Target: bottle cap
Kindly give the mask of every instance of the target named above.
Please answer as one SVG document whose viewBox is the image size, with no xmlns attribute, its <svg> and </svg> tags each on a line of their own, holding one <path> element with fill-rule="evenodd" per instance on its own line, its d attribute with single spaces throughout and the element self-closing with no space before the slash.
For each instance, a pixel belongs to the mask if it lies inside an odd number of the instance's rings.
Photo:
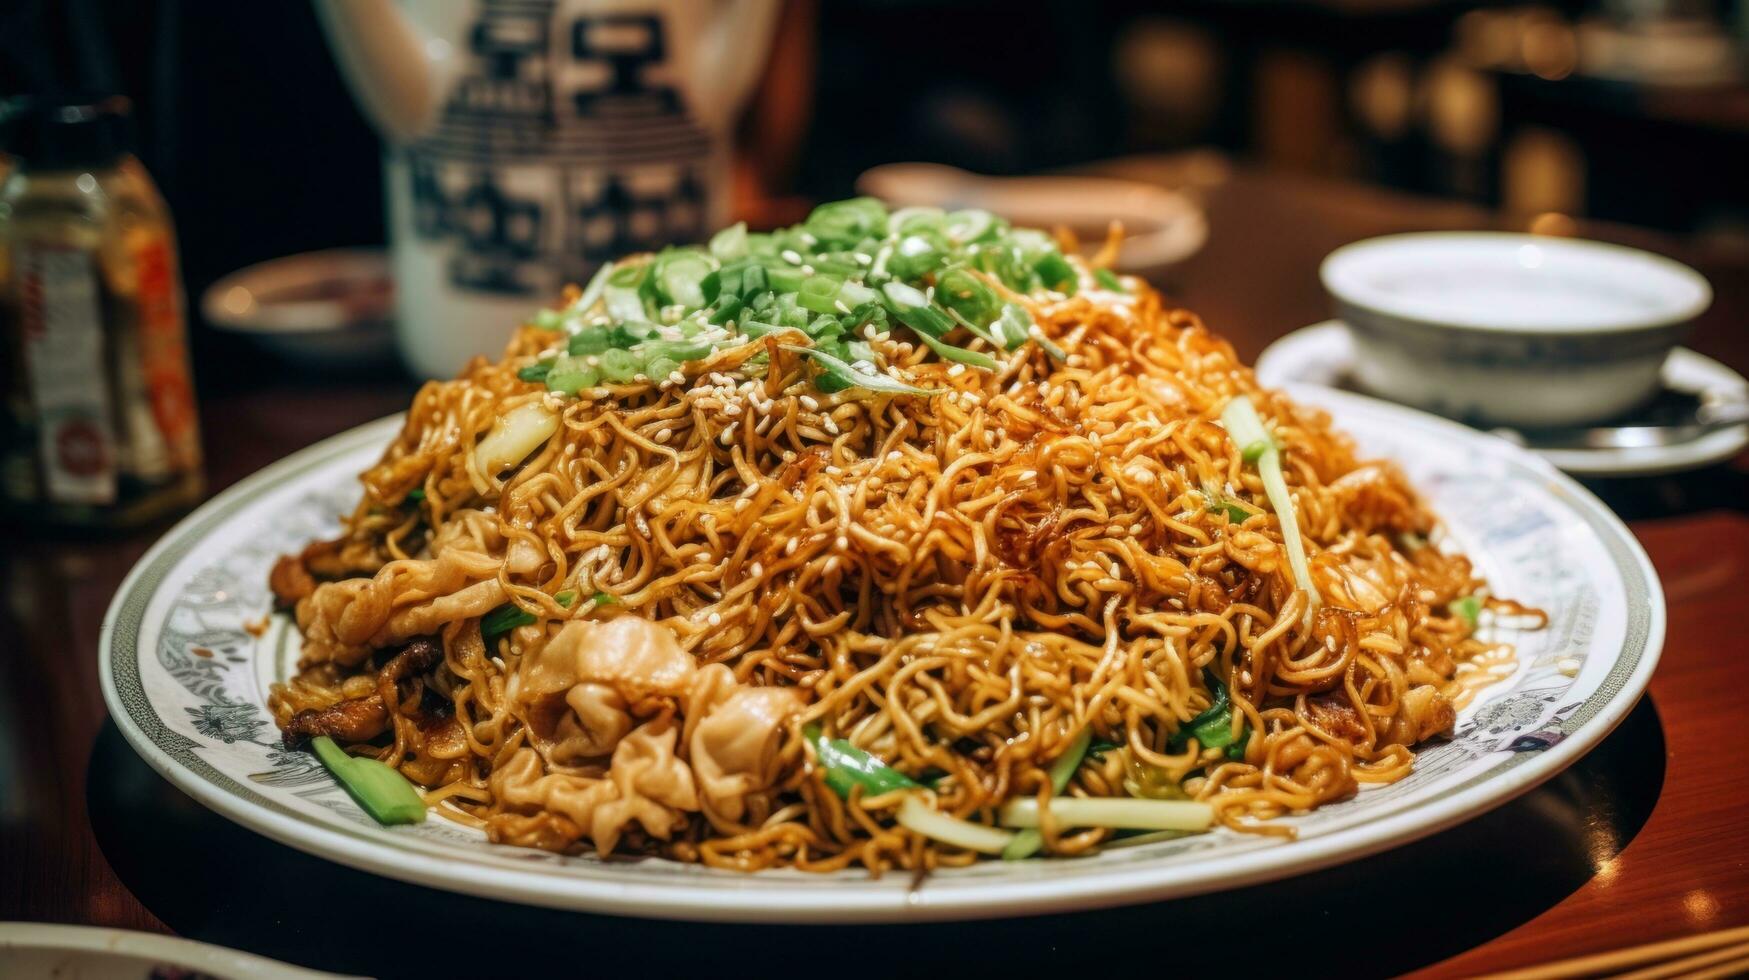
<svg viewBox="0 0 1749 980">
<path fill-rule="evenodd" d="M 67 95 L 42 97 L 22 96 L 0 105 L 0 146 L 21 160 L 26 168 L 33 170 L 101 168 L 112 164 L 131 149 L 130 100 L 120 95 Z"/>
</svg>

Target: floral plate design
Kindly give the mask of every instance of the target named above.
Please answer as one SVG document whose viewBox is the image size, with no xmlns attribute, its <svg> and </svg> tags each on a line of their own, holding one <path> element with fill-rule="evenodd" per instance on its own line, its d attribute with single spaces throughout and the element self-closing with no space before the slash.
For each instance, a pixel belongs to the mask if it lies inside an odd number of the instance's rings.
<svg viewBox="0 0 1749 980">
<path fill-rule="evenodd" d="M 258 637 L 249 630 L 268 611 L 267 572 L 275 557 L 334 531 L 359 494 L 355 475 L 375 461 L 400 424 L 398 417 L 378 420 L 310 447 L 229 488 L 173 529 L 144 556 L 119 589 L 103 625 L 100 669 L 106 703 L 127 739 L 151 766 L 204 805 L 270 838 L 344 864 L 420 884 L 515 902 L 621 915 L 763 923 L 919 921 L 1067 911 L 1181 896 L 1255 883 L 1354 859 L 1436 832 L 1498 806 L 1561 771 L 1604 737 L 1636 703 L 1656 664 L 1665 631 L 1664 599 L 1653 566 L 1621 521 L 1577 483 L 1511 443 L 1423 413 L 1326 388 L 1291 386 L 1295 399 L 1327 409 L 1369 454 L 1398 461 L 1445 521 L 1443 545 L 1468 553 L 1496 592 L 1549 611 L 1549 627 L 1533 631 L 1496 621 L 1485 628 L 1517 647 L 1516 669 L 1460 714 L 1454 738 L 1421 751 L 1413 775 L 1297 818 L 1293 842 L 1229 832 L 1124 844 L 1085 858 L 986 863 L 937 873 L 916 887 L 908 874 L 872 878 L 858 869 L 824 876 L 780 869 L 748 875 L 655 859 L 597 859 L 491 844 L 472 828 L 437 817 L 411 827 L 381 828 L 364 815 L 306 754 L 282 751 L 265 705 L 269 684 L 288 675 L 298 654 L 296 631 L 280 616 Z"/>
</svg>

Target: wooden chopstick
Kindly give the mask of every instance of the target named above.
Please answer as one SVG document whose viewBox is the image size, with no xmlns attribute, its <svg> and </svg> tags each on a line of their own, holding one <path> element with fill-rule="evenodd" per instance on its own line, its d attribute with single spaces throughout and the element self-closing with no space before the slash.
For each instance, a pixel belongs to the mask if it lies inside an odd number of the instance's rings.
<svg viewBox="0 0 1749 980">
<path fill-rule="evenodd" d="M 1720 964 L 1711 968 L 1681 975 L 1671 980 L 1716 980 L 1720 978 L 1737 977 L 1749 972 L 1749 956 Z"/>
<path fill-rule="evenodd" d="M 1575 958 L 1547 963 L 1532 967 L 1488 975 L 1484 980 L 1554 980 L 1617 973 L 1633 967 L 1684 957 L 1722 947 L 1749 944 L 1749 925 Z M 1722 973 L 1707 972 L 1706 976 L 1730 976 L 1730 971 Z M 1732 962 L 1720 965 L 1741 969 Z M 1700 980 L 1697 975 L 1683 980 Z"/>
<path fill-rule="evenodd" d="M 1691 976 L 1695 971 L 1722 963 L 1749 958 L 1749 942 L 1721 947 L 1705 952 L 1663 962 L 1628 973 L 1615 975 L 1613 980 L 1671 980 L 1671 978 Z"/>
</svg>

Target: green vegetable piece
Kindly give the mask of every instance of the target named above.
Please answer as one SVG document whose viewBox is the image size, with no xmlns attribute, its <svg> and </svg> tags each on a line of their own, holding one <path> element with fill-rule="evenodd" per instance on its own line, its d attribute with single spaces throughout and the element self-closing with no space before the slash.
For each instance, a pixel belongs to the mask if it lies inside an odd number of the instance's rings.
<svg viewBox="0 0 1749 980">
<path fill-rule="evenodd" d="M 814 275 L 805 280 L 797 295 L 796 301 L 799 306 L 815 313 L 832 314 L 839 312 L 838 305 L 838 295 L 843 284 L 843 280 L 823 275 Z"/>
<path fill-rule="evenodd" d="M 826 247 L 851 246 L 868 237 L 880 238 L 885 236 L 887 229 L 887 213 L 884 205 L 874 198 L 860 197 L 820 205 L 814 209 L 801 227 Z"/>
<path fill-rule="evenodd" d="M 497 639 L 514 628 L 535 623 L 538 618 L 512 603 L 507 603 L 490 611 L 480 618 L 480 627 L 483 641 L 489 646 L 494 645 Z M 576 593 L 571 590 L 565 590 L 555 594 L 553 598 L 560 605 L 567 608 L 576 600 Z"/>
<path fill-rule="evenodd" d="M 719 261 L 726 262 L 747 257 L 749 249 L 748 235 L 745 222 L 739 222 L 717 232 L 709 241 L 708 249 Z"/>
<path fill-rule="evenodd" d="M 1173 734 L 1166 743 L 1171 751 L 1181 751 L 1193 736 L 1203 748 L 1223 748 L 1233 743 L 1236 739 L 1232 729 L 1232 713 L 1227 686 L 1210 671 L 1205 671 L 1205 678 L 1214 696 L 1210 706 Z M 1245 737 L 1242 728 L 1237 740 L 1242 742 Z"/>
<path fill-rule="evenodd" d="M 843 360 L 818 349 L 793 345 L 779 345 L 785 349 L 812 358 L 823 369 L 815 385 L 823 391 L 839 391 L 852 386 L 881 393 L 923 396 L 933 396 L 943 393 L 939 390 L 923 389 L 903 383 L 877 371 L 862 370 Z"/>
<path fill-rule="evenodd" d="M 1088 757 L 1097 759 L 1108 753 L 1122 748 L 1122 744 L 1101 740 L 1091 743 L 1087 750 Z"/>
<path fill-rule="evenodd" d="M 986 370 L 993 370 L 999 366 L 995 359 L 984 353 L 964 349 L 947 343 L 924 331 L 917 331 L 919 338 L 943 359 L 976 367 Z"/>
<path fill-rule="evenodd" d="M 660 298 L 671 304 L 679 304 L 689 311 L 701 308 L 707 303 L 701 284 L 715 269 L 711 261 L 701 253 L 691 250 L 676 250 L 664 253 L 655 260 L 653 280 L 659 288 Z"/>
<path fill-rule="evenodd" d="M 323 735 L 312 740 L 311 747 L 315 755 L 361 808 L 376 821 L 385 825 L 421 823 L 426 817 L 426 807 L 416 788 L 396 770 L 375 759 L 352 756 L 336 744 L 331 737 Z"/>
<path fill-rule="evenodd" d="M 589 364 L 582 358 L 564 354 L 554 362 L 545 379 L 547 389 L 562 394 L 573 395 L 585 388 L 593 387 L 599 382 L 600 372 L 598 368 Z"/>
<path fill-rule="evenodd" d="M 651 359 L 647 364 L 644 372 L 648 378 L 658 382 L 668 378 L 671 374 L 679 370 L 679 362 L 665 356 L 658 356 Z"/>
<path fill-rule="evenodd" d="M 426 494 L 423 487 L 415 487 L 407 492 L 403 501 L 404 504 L 422 502 L 425 498 Z"/>
<path fill-rule="evenodd" d="M 1045 254 L 1034 263 L 1034 270 L 1046 287 L 1073 296 L 1077 288 L 1077 276 L 1073 266 L 1059 253 L 1052 251 Z"/>
<path fill-rule="evenodd" d="M 921 788 L 919 783 L 844 739 L 827 740 L 818 725 L 811 724 L 804 727 L 804 736 L 814 748 L 817 764 L 821 766 L 827 786 L 843 799 L 849 799 L 853 788 L 861 785 L 865 796 L 875 796 L 901 789 Z"/>
<path fill-rule="evenodd" d="M 1062 795 L 1087 754 L 1091 739 L 1091 729 L 1084 726 L 1062 754 L 1052 763 L 1049 772 L 1053 796 Z M 1020 831 L 1001 853 L 1003 860 L 1019 860 L 1032 856 L 1043 844 L 1043 834 L 1035 828 L 1029 828 Z"/>
<path fill-rule="evenodd" d="M 553 361 L 541 361 L 528 365 L 518 370 L 517 375 L 520 380 L 531 382 L 540 382 L 545 380 L 553 364 Z"/>
<path fill-rule="evenodd" d="M 1108 290 L 1116 292 L 1127 293 L 1128 291 L 1116 274 L 1105 268 L 1093 270 L 1093 277 L 1100 286 Z"/>
<path fill-rule="evenodd" d="M 944 217 L 943 224 L 943 232 L 951 241 L 962 244 L 978 240 L 998 227 L 995 217 L 988 211 L 980 209 L 966 209 L 952 212 Z"/>
<path fill-rule="evenodd" d="M 565 316 L 557 311 L 544 309 L 537 312 L 532 323 L 537 328 L 550 331 L 560 330 L 565 325 Z"/>
<path fill-rule="evenodd" d="M 566 350 L 570 355 L 581 356 L 600 354 L 614 345 L 614 333 L 610 329 L 600 326 L 583 327 L 569 339 Z"/>
<path fill-rule="evenodd" d="M 1290 492 L 1282 470 L 1280 452 L 1248 397 L 1240 394 L 1230 399 L 1222 409 L 1221 416 L 1229 437 L 1241 450 L 1243 458 L 1256 465 L 1270 503 L 1279 523 L 1290 567 L 1298 588 L 1307 592 L 1309 600 L 1304 617 L 1308 624 L 1321 599 L 1311 575 Z"/>
<path fill-rule="evenodd" d="M 620 604 L 618 598 L 611 594 L 604 591 L 597 591 L 591 598 L 596 606 Z"/>
<path fill-rule="evenodd" d="M 905 236 L 898 241 L 886 267 L 895 276 L 906 281 L 917 281 L 945 264 L 950 246 L 939 234 L 925 231 Z"/>
<path fill-rule="evenodd" d="M 1478 596 L 1470 595 L 1453 600 L 1449 605 L 1450 610 L 1465 621 L 1473 631 L 1477 626 L 1479 621 L 1479 615 L 1483 607 L 1482 599 Z"/>
<path fill-rule="evenodd" d="M 642 358 L 628 350 L 611 349 L 600 355 L 600 370 L 603 377 L 610 381 L 621 383 L 632 382 L 638 374 L 644 373 L 645 363 Z"/>
</svg>

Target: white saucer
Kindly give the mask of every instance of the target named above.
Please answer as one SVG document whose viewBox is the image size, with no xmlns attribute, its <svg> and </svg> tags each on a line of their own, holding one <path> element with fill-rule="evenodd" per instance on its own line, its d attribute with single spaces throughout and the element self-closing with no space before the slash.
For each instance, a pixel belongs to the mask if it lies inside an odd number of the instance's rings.
<svg viewBox="0 0 1749 980">
<path fill-rule="evenodd" d="M 1695 469 L 1727 461 L 1749 446 L 1749 425 L 1740 425 L 1712 432 L 1694 441 L 1671 446 L 1627 449 L 1548 449 L 1531 444 L 1526 447 L 1562 470 L 1578 476 L 1646 476 Z M 1352 380 L 1353 348 L 1349 333 L 1342 321 L 1330 320 L 1295 331 L 1274 342 L 1258 358 L 1254 366 L 1259 383 L 1273 388 L 1292 383 L 1312 384 L 1346 390 L 1357 390 Z M 1749 381 L 1722 363 L 1680 346 L 1672 351 L 1662 371 L 1667 390 L 1686 392 L 1721 392 L 1729 397 L 1749 398 Z"/>
</svg>

